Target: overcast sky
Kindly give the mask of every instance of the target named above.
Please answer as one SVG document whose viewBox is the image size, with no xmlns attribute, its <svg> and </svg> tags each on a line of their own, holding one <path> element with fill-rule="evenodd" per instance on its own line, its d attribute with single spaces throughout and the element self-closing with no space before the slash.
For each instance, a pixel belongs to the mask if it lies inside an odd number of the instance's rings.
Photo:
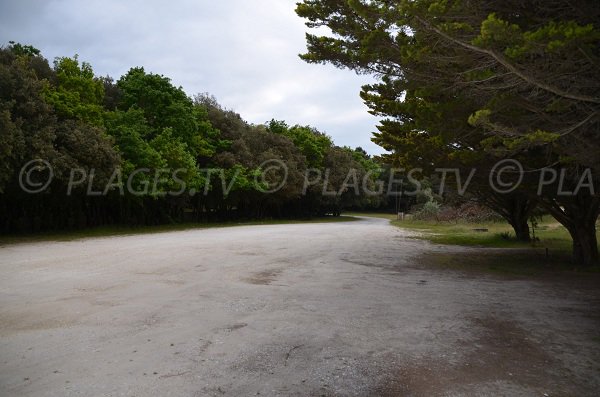
<svg viewBox="0 0 600 397">
<path fill-rule="evenodd" d="M 235 110 L 251 123 L 264 123 L 272 118 L 284 120 L 291 124 L 309 124 L 329 134 L 338 145 L 361 146 L 373 155 L 383 151 L 369 140 L 378 120 L 369 114 L 359 95 L 361 85 L 372 81 L 370 77 L 357 75 L 350 71 L 337 69 L 333 66 L 307 64 L 296 56 L 305 51 L 304 22 L 294 12 L 296 0 L 222 0 L 120 1 L 116 0 L 84 1 L 71 0 L 41 1 L 22 0 L 9 2 L 0 0 L 0 44 L 5 45 L 11 40 L 35 46 L 51 61 L 57 56 L 79 55 L 80 59 L 91 63 L 97 75 L 109 75 L 117 79 L 133 66 L 142 66 L 148 71 L 170 77 L 175 85 L 182 86 L 189 95 L 204 92 L 214 95 L 223 106 Z"/>
</svg>

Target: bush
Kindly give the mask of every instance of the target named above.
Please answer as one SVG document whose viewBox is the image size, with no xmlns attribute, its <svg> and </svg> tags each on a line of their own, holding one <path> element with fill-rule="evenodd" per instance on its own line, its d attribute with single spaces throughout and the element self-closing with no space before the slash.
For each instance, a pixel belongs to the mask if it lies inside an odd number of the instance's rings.
<svg viewBox="0 0 600 397">
<path fill-rule="evenodd" d="M 461 204 L 453 205 L 441 205 L 431 191 L 431 189 L 424 189 L 421 193 L 417 204 L 412 207 L 413 218 L 419 220 L 434 220 L 438 222 L 459 222 L 478 223 L 502 221 L 502 217 L 492 210 L 473 201 L 462 202 Z"/>
<path fill-rule="evenodd" d="M 477 223 L 499 221 L 503 219 L 496 213 L 490 209 L 474 202 L 467 202 L 457 206 L 445 206 L 440 209 L 437 220 L 444 222 L 464 222 Z"/>
<path fill-rule="evenodd" d="M 443 206 L 440 210 L 437 219 L 441 222 L 458 222 L 460 219 L 460 212 L 458 207 L 452 206 Z"/>
<path fill-rule="evenodd" d="M 501 232 L 500 234 L 499 232 L 499 237 L 503 240 L 508 241 L 513 240 L 513 236 L 512 233 L 508 232 Z"/>
<path fill-rule="evenodd" d="M 495 221 L 501 221 L 503 218 L 492 210 L 475 202 L 468 202 L 461 205 L 458 210 L 461 220 L 477 223 Z"/>
<path fill-rule="evenodd" d="M 440 213 L 440 208 L 441 208 L 440 204 L 435 201 L 431 200 L 426 202 L 421 209 L 413 214 L 413 219 L 422 220 L 438 220 L 438 216 Z"/>
</svg>

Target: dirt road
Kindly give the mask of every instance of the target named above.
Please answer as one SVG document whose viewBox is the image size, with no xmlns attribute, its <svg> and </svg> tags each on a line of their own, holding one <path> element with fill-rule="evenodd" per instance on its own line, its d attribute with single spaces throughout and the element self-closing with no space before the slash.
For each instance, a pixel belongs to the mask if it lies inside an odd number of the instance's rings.
<svg viewBox="0 0 600 397">
<path fill-rule="evenodd" d="M 408 233 L 389 225 L 387 221 L 368 218 L 358 222 L 235 227 L 59 242 L 20 244 L 0 247 L 0 396 L 248 396 L 253 395 L 338 396 L 593 396 L 600 387 L 600 293 L 576 285 L 523 280 L 510 280 L 416 267 L 414 257 L 431 251 L 458 249 L 435 246 L 409 237 Z"/>
</svg>

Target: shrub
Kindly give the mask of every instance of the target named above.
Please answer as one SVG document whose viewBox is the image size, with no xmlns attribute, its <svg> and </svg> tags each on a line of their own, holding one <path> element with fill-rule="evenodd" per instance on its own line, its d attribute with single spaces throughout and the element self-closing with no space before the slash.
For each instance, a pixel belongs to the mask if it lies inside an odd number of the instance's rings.
<svg viewBox="0 0 600 397">
<path fill-rule="evenodd" d="M 413 218 L 419 220 L 438 220 L 438 216 L 440 212 L 440 208 L 441 208 L 440 204 L 435 201 L 431 200 L 426 202 L 420 210 L 413 214 Z"/>
<path fill-rule="evenodd" d="M 461 204 L 453 206 L 449 205 L 445 205 L 438 209 L 435 219 L 441 222 L 464 222 L 477 223 L 501 221 L 502 217 L 490 209 L 475 202 L 465 202 Z M 425 216 L 430 213 L 434 209 L 430 207 L 429 211 L 425 211 L 422 215 Z M 415 217 L 421 211 L 425 204 L 415 212 Z"/>
<path fill-rule="evenodd" d="M 499 237 L 503 240 L 509 241 L 513 239 L 513 234 L 507 231 L 505 232 L 503 232 L 499 233 Z"/>
<path fill-rule="evenodd" d="M 466 202 L 459 207 L 458 211 L 460 215 L 461 220 L 469 222 L 482 222 L 497 221 L 502 220 L 502 217 L 492 210 L 475 202 Z"/>
</svg>

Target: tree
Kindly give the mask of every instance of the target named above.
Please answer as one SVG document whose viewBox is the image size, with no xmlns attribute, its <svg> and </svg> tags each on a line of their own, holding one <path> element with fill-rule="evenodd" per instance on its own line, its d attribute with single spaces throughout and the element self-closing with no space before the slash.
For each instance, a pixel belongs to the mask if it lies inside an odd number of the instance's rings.
<svg viewBox="0 0 600 397">
<path fill-rule="evenodd" d="M 57 58 L 54 62 L 54 67 L 55 77 L 45 93 L 45 98 L 48 103 L 53 106 L 58 116 L 64 119 L 75 119 L 99 126 L 103 124 L 103 110 L 104 87 L 101 81 L 95 79 L 92 67 L 89 63 L 85 62 L 79 63 L 77 55 L 72 58 L 64 57 Z"/>
<path fill-rule="evenodd" d="M 452 186 L 456 186 L 455 193 L 465 199 L 471 197 L 501 215 L 513 228 L 517 239 L 526 242 L 530 241 L 528 221 L 537 204 L 537 199 L 522 191 L 500 194 L 491 188 L 488 177 L 495 163 L 499 162 L 503 157 L 484 152 L 486 147 L 481 143 L 487 138 L 482 129 L 469 124 L 468 117 L 476 108 L 476 102 L 459 93 L 450 93 L 438 84 L 429 84 L 412 80 L 396 79 L 384 77 L 382 83 L 364 86 L 361 95 L 371 110 L 372 114 L 385 117 L 374 136 L 373 141 L 391 150 L 392 154 L 387 156 L 388 160 L 397 165 L 406 169 L 421 168 L 427 174 L 435 173 L 439 170 L 446 170 L 444 174 L 444 191 L 449 191 Z"/>
<path fill-rule="evenodd" d="M 4 171 L 0 179 L 2 224 L 0 228 L 4 231 L 34 231 L 65 226 L 74 223 L 75 219 L 83 215 L 79 204 L 87 198 L 80 196 L 66 196 L 66 188 L 73 169 L 97 170 L 93 186 L 103 185 L 119 162 L 119 157 L 113 148 L 113 142 L 105 133 L 103 129 L 76 118 L 69 119 L 55 114 L 55 108 L 46 102 L 49 83 L 46 77 L 56 78 L 46 61 L 34 51 L 22 51 L 23 46 L 14 46 L 0 50 L 0 119 L 3 145 L 0 154 L 0 165 Z M 54 177 L 46 192 L 36 195 L 28 194 L 21 189 L 19 182 L 20 169 L 25 163 L 37 159 L 43 159 L 52 165 Z"/>
<path fill-rule="evenodd" d="M 307 164 L 311 167 L 322 167 L 325 154 L 333 145 L 331 138 L 316 129 L 309 126 L 303 126 L 297 125 L 290 127 L 283 121 L 272 120 L 266 124 L 269 131 L 276 134 L 280 134 L 286 136 L 291 139 L 295 146 L 299 148 L 306 158 Z"/>
<path fill-rule="evenodd" d="M 173 136 L 185 143 L 194 156 L 211 156 L 214 152 L 214 148 L 211 142 L 215 137 L 215 132 L 207 121 L 207 114 L 194 106 L 192 101 L 183 90 L 172 85 L 169 78 L 163 76 L 145 72 L 143 67 L 131 68 L 128 73 L 119 79 L 117 83 L 121 95 L 118 107 L 121 111 L 133 108 L 141 109 L 144 113 L 147 124 L 151 129 L 150 138 L 160 134 L 164 128 L 171 128 Z"/>
<path fill-rule="evenodd" d="M 561 141 L 555 148 L 560 154 L 578 158 L 581 164 L 597 168 L 600 164 L 600 153 L 597 133 L 600 101 L 597 93 L 600 85 L 596 70 L 600 51 L 597 45 L 600 34 L 597 24 L 600 16 L 600 3 L 591 0 L 579 2 L 574 6 L 569 2 L 560 0 L 527 2 L 507 1 L 500 3 L 493 1 L 474 2 L 425 0 L 396 2 L 387 0 L 369 1 L 306 0 L 298 5 L 297 14 L 308 19 L 307 26 L 328 26 L 335 36 L 307 35 L 308 53 L 301 57 L 309 62 L 331 62 L 338 67 L 350 67 L 358 72 L 438 82 L 449 89 L 466 93 L 480 99 L 479 111 L 475 112 L 473 121 L 487 127 L 489 133 L 504 140 L 508 148 Z M 513 122 L 516 115 L 520 123 Z"/>
<path fill-rule="evenodd" d="M 41 55 L 40 50 L 30 45 L 25 45 L 13 41 L 9 41 L 9 48 L 12 53 L 17 56 L 33 57 L 37 57 Z"/>
<path fill-rule="evenodd" d="M 461 104 L 460 98 L 468 98 L 469 113 L 444 119 L 447 124 L 467 122 L 478 130 L 477 146 L 467 145 L 467 155 L 484 150 L 497 157 L 518 156 L 523 159 L 538 148 L 544 149 L 543 158 L 555 160 L 544 165 L 566 165 L 578 163 L 598 169 L 600 154 L 597 131 L 599 110 L 597 63 L 599 53 L 597 24 L 600 7 L 596 1 L 579 2 L 576 8 L 564 1 L 523 3 L 518 1 L 496 2 L 440 1 L 430 0 L 408 1 L 307 0 L 297 6 L 297 14 L 306 18 L 309 27 L 328 26 L 334 36 L 307 35 L 308 51 L 302 58 L 313 63 L 330 62 L 339 67 L 348 67 L 360 73 L 372 73 L 384 77 L 384 86 L 397 97 L 380 113 L 391 114 L 395 120 L 385 120 L 376 139 L 390 150 L 403 146 L 440 149 L 456 143 L 456 139 L 448 139 L 444 132 L 451 129 L 425 123 L 422 109 L 429 110 L 429 104 L 457 106 Z M 568 216 L 581 222 L 583 214 L 589 217 L 585 224 L 595 223 L 594 213 L 579 207 Z M 583 238 L 572 232 L 575 246 L 589 247 L 576 240 Z M 584 240 L 595 241 L 590 228 Z M 430 151 L 424 150 L 421 161 L 427 161 Z"/>
<path fill-rule="evenodd" d="M 541 201 L 543 206 L 567 229 L 573 240 L 573 259 L 575 263 L 586 265 L 597 265 L 600 261 L 597 242 L 596 227 L 596 221 L 600 215 L 600 201 L 597 196 L 592 195 L 589 191 L 582 191 L 577 194 L 555 195 L 543 196 Z M 572 190 L 577 188 L 570 180 L 565 183 L 571 186 Z M 596 187 L 599 181 L 597 177 L 594 183 Z M 558 188 L 555 183 L 554 188 Z"/>
</svg>

